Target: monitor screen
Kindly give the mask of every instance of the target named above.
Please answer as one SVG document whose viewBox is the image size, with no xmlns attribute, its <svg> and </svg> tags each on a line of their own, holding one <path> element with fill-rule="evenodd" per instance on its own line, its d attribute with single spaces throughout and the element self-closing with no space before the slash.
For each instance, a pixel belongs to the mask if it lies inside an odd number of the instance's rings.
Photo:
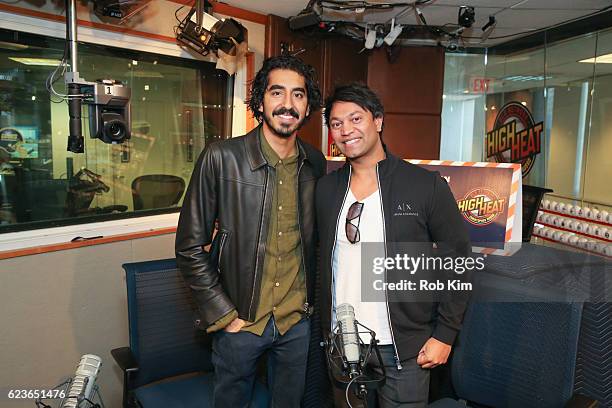
<svg viewBox="0 0 612 408">
<path fill-rule="evenodd" d="M 26 158 L 38 158 L 39 146 L 39 131 L 38 127 L 28 126 L 14 126 L 0 129 L 0 146 L 8 152 L 11 158 L 17 159 Z"/>
</svg>

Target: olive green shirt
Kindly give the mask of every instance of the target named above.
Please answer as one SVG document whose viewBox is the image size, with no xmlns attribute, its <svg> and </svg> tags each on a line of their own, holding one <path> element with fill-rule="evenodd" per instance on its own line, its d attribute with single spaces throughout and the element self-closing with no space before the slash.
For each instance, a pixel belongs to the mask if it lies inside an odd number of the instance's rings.
<svg viewBox="0 0 612 408">
<path fill-rule="evenodd" d="M 270 318 L 273 314 L 275 322 L 281 336 L 300 320 L 305 310 L 306 294 L 298 217 L 298 179 L 297 175 L 298 165 L 297 144 L 294 155 L 281 159 L 266 140 L 260 127 L 258 135 L 263 153 L 270 168 L 270 181 L 274 186 L 272 207 L 270 213 L 262 279 L 258 306 L 254 322 L 249 322 L 241 329 L 261 336 Z M 234 310 L 220 319 L 207 329 L 208 332 L 216 331 L 228 325 L 239 314 Z"/>
</svg>

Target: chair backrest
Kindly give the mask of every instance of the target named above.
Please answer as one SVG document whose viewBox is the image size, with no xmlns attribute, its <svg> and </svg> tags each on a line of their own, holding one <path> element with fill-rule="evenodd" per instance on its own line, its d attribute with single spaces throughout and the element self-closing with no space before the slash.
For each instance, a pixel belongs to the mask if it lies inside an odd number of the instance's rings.
<svg viewBox="0 0 612 408">
<path fill-rule="evenodd" d="M 195 327 L 196 308 L 192 297 L 177 268 L 175 259 L 160 260 L 125 264 L 128 300 L 130 346 L 140 366 L 138 373 L 134 380 L 136 387 L 165 378 L 192 372 L 212 371 L 210 340 L 203 331 Z"/>
<path fill-rule="evenodd" d="M 523 184 L 522 189 L 522 242 L 530 242 L 538 211 L 544 194 L 552 192 L 553 190 L 545 188 Z"/>
<path fill-rule="evenodd" d="M 462 330 L 455 348 L 452 363 L 452 382 L 458 397 L 481 405 L 495 407 L 562 407 L 572 397 L 581 311 L 580 305 L 568 303 L 472 303 L 467 310 Z"/>
<path fill-rule="evenodd" d="M 180 176 L 158 174 L 140 176 L 134 179 L 131 186 L 134 206 L 134 210 L 163 208 L 175 206 L 178 204 L 185 190 L 185 182 Z"/>
<path fill-rule="evenodd" d="M 24 221 L 35 221 L 56 219 L 65 217 L 66 213 L 66 202 L 68 191 L 68 181 L 65 179 L 50 179 L 46 180 L 40 180 L 26 181 L 20 194 L 21 200 L 18 201 L 17 206 L 24 206 L 20 210 L 25 213 L 25 217 Z"/>
</svg>

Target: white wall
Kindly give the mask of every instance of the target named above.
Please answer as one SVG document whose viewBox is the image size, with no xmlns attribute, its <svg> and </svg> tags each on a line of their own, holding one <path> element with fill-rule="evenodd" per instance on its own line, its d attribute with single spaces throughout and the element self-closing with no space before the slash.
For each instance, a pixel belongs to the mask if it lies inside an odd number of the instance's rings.
<svg viewBox="0 0 612 408">
<path fill-rule="evenodd" d="M 153 237 L 99 245 L 4 260 L 0 260 L 0 298 L 3 306 L 0 310 L 2 333 L 0 337 L 0 382 L 3 391 L 0 397 L 0 406 L 6 408 L 34 406 L 30 401 L 8 400 L 6 391 L 11 388 L 28 389 L 46 389 L 56 385 L 66 378 L 74 375 L 76 365 L 83 354 L 96 354 L 102 358 L 103 364 L 98 381 L 106 407 L 121 407 L 122 389 L 122 375 L 110 354 L 110 349 L 129 345 L 125 277 L 121 267 L 122 263 L 174 257 L 174 234 Z"/>
</svg>

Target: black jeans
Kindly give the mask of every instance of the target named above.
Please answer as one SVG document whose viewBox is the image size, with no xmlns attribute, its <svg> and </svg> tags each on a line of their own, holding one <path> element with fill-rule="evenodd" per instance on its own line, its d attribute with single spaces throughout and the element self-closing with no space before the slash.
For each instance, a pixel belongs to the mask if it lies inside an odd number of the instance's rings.
<svg viewBox="0 0 612 408">
<path fill-rule="evenodd" d="M 213 350 L 212 361 L 215 371 L 214 403 L 215 408 L 235 408 L 248 407 L 251 400 L 258 359 L 264 352 L 268 352 L 267 368 L 268 378 L 268 386 L 271 396 L 271 408 L 299 408 L 304 390 L 306 368 L 310 335 L 310 321 L 305 318 L 296 324 L 283 335 L 280 335 L 272 317 L 261 336 L 247 332 L 229 333 L 220 330 L 213 336 Z"/>
<path fill-rule="evenodd" d="M 379 408 L 424 408 L 428 405 L 430 370 L 421 368 L 416 362 L 416 357 L 402 362 L 402 370 L 397 369 L 394 356 L 394 349 L 392 345 L 379 346 L 383 363 L 385 367 L 386 380 L 384 385 L 374 392 L 369 393 L 367 406 L 371 408 L 376 406 L 377 399 Z M 345 394 L 346 388 L 335 387 L 334 394 L 335 407 L 348 407 Z M 364 406 L 363 402 L 356 397 L 354 391 L 349 389 L 349 398 L 351 405 L 355 408 Z M 372 366 L 373 370 L 381 375 L 383 371 Z"/>
</svg>

